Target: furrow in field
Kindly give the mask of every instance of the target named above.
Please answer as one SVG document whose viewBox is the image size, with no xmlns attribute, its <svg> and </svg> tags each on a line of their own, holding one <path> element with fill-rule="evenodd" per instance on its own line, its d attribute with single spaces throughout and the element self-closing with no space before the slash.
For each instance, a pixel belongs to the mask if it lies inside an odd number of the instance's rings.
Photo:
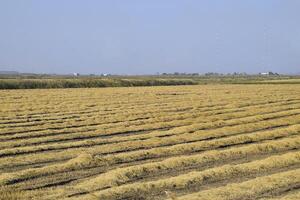
<svg viewBox="0 0 300 200">
<path fill-rule="evenodd" d="M 245 132 L 251 133 L 257 131 L 262 130 L 276 126 L 291 125 L 299 123 L 299 118 L 290 118 L 281 120 L 265 121 L 262 125 L 260 122 L 256 123 L 236 126 L 226 128 L 226 127 L 213 131 L 199 131 L 196 135 L 201 142 L 206 139 L 206 140 L 215 138 L 224 136 L 225 133 L 228 137 L 228 134 L 237 134 Z M 29 167 L 28 162 L 32 164 L 44 162 L 46 164 L 55 160 L 58 161 L 64 160 L 72 158 L 83 150 L 70 149 L 72 150 L 66 150 L 62 152 L 48 153 L 44 152 L 42 156 L 38 156 L 39 154 L 23 156 L 21 157 L 6 158 L 0 159 L 0 163 L 1 169 L 12 169 L 16 166 L 20 166 Z M 95 146 L 91 148 L 86 148 L 86 152 L 93 152 L 93 154 L 98 154 L 102 152 L 104 148 Z M 179 141 L 176 145 L 188 147 L 198 143 L 196 141 L 187 143 L 186 145 L 180 145 L 185 143 L 186 139 L 182 140 L 179 134 Z M 298 129 L 296 124 L 296 126 L 289 127 L 288 132 L 293 132 L 295 135 L 295 131 Z M 122 148 L 126 149 L 130 145 L 132 146 L 133 144 L 128 143 L 124 143 Z M 119 152 L 113 153 L 122 155 L 122 151 L 120 151 L 120 144 L 116 145 Z M 115 149 L 112 145 L 104 147 L 107 149 Z M 139 150 L 137 148 L 134 152 L 146 151 L 146 149 Z M 145 160 L 145 155 L 141 154 L 139 158 L 144 158 Z M 173 145 L 165 146 L 160 148 L 167 148 Z M 194 140 L 196 139 L 190 136 L 190 140 Z M 130 152 L 124 151 L 125 154 Z M 118 159 L 121 161 L 122 157 Z M 147 156 L 151 157 L 151 154 Z M 160 143 L 157 144 L 160 145 Z"/>
<path fill-rule="evenodd" d="M 71 116 L 75 115 L 84 116 L 90 115 L 94 113 L 98 113 L 105 112 L 106 115 L 110 114 L 110 112 L 108 112 L 108 109 L 111 104 L 109 105 L 102 105 L 106 108 L 104 109 L 100 107 L 99 108 L 87 111 L 87 109 L 85 108 L 79 111 L 76 105 L 74 105 L 74 108 L 77 108 L 75 112 L 67 112 L 61 109 L 59 110 L 60 112 L 56 119 L 55 115 L 51 114 L 52 110 L 51 111 L 47 111 L 48 116 L 50 117 L 45 117 L 42 115 L 38 115 L 34 117 L 28 114 L 22 119 L 16 120 L 18 119 L 5 120 L 7 121 L 0 120 L 0 125 L 3 124 L 13 124 L 35 122 L 42 120 L 48 120 L 46 121 L 66 119 L 65 118 L 65 116 L 71 115 Z M 173 100 L 168 102 L 172 102 L 172 104 L 165 103 L 147 104 L 148 109 L 149 108 L 153 108 L 157 109 L 157 107 L 161 107 L 164 108 L 168 107 L 172 108 L 175 102 Z M 298 99 L 282 98 L 280 99 L 276 99 L 276 101 L 272 101 L 269 103 L 274 103 L 280 101 L 284 101 L 288 102 L 289 101 L 296 100 Z M 123 108 L 127 110 L 125 111 L 131 110 L 135 112 L 140 112 L 142 113 L 138 107 L 134 107 L 131 109 L 127 107 Z M 192 106 L 194 106 L 198 104 L 200 107 L 207 107 L 207 106 L 211 107 L 211 104 L 206 105 L 204 105 L 208 103 L 200 102 L 196 102 L 198 103 Z M 220 103 L 216 102 L 213 106 L 224 106 L 227 104 L 225 103 Z M 221 101 L 224 102 L 229 102 L 235 99 L 229 99 Z M 186 102 L 178 101 L 179 106 L 181 104 L 186 103 Z M 145 109 L 145 105 L 143 104 L 141 108 Z M 114 113 L 117 114 L 119 113 Z"/>
<path fill-rule="evenodd" d="M 162 161 L 148 163 L 126 167 L 114 169 L 100 175 L 94 178 L 87 180 L 76 185 L 76 187 L 83 187 L 90 190 L 90 191 L 104 189 L 121 185 L 138 180 L 143 179 L 148 176 L 161 178 L 161 175 L 176 171 L 181 172 L 185 169 L 195 168 L 195 169 L 212 167 L 218 164 L 221 164 L 233 162 L 235 160 L 240 160 L 245 158 L 249 159 L 253 158 L 257 159 L 258 155 L 277 152 L 278 153 L 284 149 L 285 151 L 287 147 L 278 147 L 274 149 L 270 149 L 272 146 L 272 142 L 268 143 L 257 144 L 254 144 L 233 148 L 222 150 L 215 150 L 206 152 L 199 154 L 188 156 L 179 156 L 166 159 Z M 292 149 L 299 148 L 292 145 Z M 278 141 L 277 144 L 281 144 Z M 297 143 L 300 145 L 300 142 Z M 297 144 L 296 142 L 293 144 Z M 292 143 L 288 144 L 291 145 Z"/>
<path fill-rule="evenodd" d="M 140 196 L 161 195 L 163 191 L 172 190 L 170 191 L 185 190 L 189 190 L 192 188 L 194 188 L 224 180 L 228 180 L 244 176 L 248 176 L 260 174 L 265 174 L 272 173 L 272 171 L 281 170 L 282 168 L 286 168 L 294 166 L 300 166 L 300 152 L 298 151 L 277 156 L 273 156 L 263 159 L 235 165 L 225 165 L 218 167 L 209 169 L 202 171 L 195 171 L 169 178 L 152 181 L 142 182 L 138 182 L 120 186 L 113 187 L 108 189 L 101 190 L 93 193 L 100 199 L 126 199 L 135 198 Z M 298 181 L 292 183 L 300 184 L 300 178 L 300 176 Z M 83 187 L 83 191 L 89 190 L 88 186 L 87 188 Z"/>
<path fill-rule="evenodd" d="M 100 104 L 96 110 L 94 106 L 93 109 L 87 111 L 87 108 L 74 104 L 74 102 L 66 103 L 64 104 L 69 105 L 71 105 L 74 110 L 72 111 L 64 110 L 64 107 L 63 107 L 57 110 L 59 111 L 48 110 L 44 112 L 35 113 L 35 114 L 30 113 L 29 114 L 27 109 L 25 109 L 26 113 L 23 117 L 18 110 L 19 114 L 13 118 L 7 119 L 1 119 L 5 122 L 9 122 L 9 120 L 13 120 L 20 119 L 22 120 L 27 119 L 30 117 L 30 119 L 34 119 L 38 118 L 38 119 L 50 117 L 52 118 L 55 117 L 60 117 L 66 115 L 81 114 L 79 115 L 86 114 L 90 114 L 94 112 L 104 112 L 108 115 L 112 114 L 113 115 L 118 113 L 122 110 L 119 104 L 122 105 L 122 108 L 127 111 L 133 110 L 134 111 L 139 111 L 138 107 L 139 108 L 145 108 L 145 103 L 144 105 L 145 99 L 138 104 L 134 102 L 127 103 L 129 102 L 117 103 L 116 105 L 109 103 L 102 105 Z M 173 103 L 173 105 L 178 103 L 184 103 L 184 101 L 176 99 L 172 99 L 172 101 L 165 100 L 163 101 L 161 100 L 157 101 L 157 100 L 152 103 L 148 102 L 146 106 L 147 107 L 170 107 Z M 36 108 L 37 111 L 40 108 Z M 15 111 L 12 112 L 15 113 Z"/>
<path fill-rule="evenodd" d="M 80 123 L 76 118 L 72 124 L 72 121 L 71 121 L 60 123 L 58 123 L 56 127 L 52 124 L 47 123 L 43 128 L 43 126 L 39 126 L 38 128 L 33 127 L 32 129 L 27 129 L 25 130 L 21 128 L 15 128 L 6 130 L 4 129 L 2 130 L 0 135 L 7 136 L 12 136 L 16 135 L 16 139 L 17 138 L 19 134 L 25 135 L 23 134 L 29 133 L 32 135 L 37 135 L 38 137 L 37 133 L 44 131 L 49 131 L 49 130 L 53 131 L 58 130 L 62 130 L 66 128 L 74 128 L 93 127 L 101 125 L 104 125 L 109 126 L 109 125 L 113 126 L 117 123 L 124 123 L 129 119 L 141 118 L 141 116 L 135 117 L 137 116 L 130 116 L 129 113 L 126 113 L 122 116 L 118 116 L 111 119 L 106 120 L 98 119 L 96 117 L 96 115 L 91 117 L 92 120 L 88 120 L 88 118 L 86 118 Z M 173 109 L 174 113 L 179 112 L 177 111 L 181 109 L 175 108 L 177 109 Z M 164 108 L 159 111 L 164 112 Z M 154 112 L 153 113 L 158 113 L 156 112 L 158 111 Z M 146 116 L 142 114 L 141 112 L 141 115 Z M 148 115 L 151 114 L 151 113 L 148 113 Z M 126 118 L 126 120 L 123 119 Z M 160 115 L 162 114 L 161 112 Z M 154 115 L 149 115 L 152 116 Z M 96 118 L 97 120 L 95 121 Z M 73 124 L 75 123 L 76 125 Z"/>
<path fill-rule="evenodd" d="M 36 126 L 39 125 L 39 126 L 44 125 L 44 123 L 51 121 L 52 124 L 56 123 L 60 123 L 63 119 L 64 120 L 63 122 L 70 120 L 76 116 L 82 118 L 96 117 L 97 115 L 100 117 L 104 117 L 101 115 L 105 114 L 105 117 L 102 119 L 105 119 L 109 117 L 112 118 L 120 115 L 121 114 L 125 115 L 127 113 L 138 114 L 142 115 L 143 113 L 144 115 L 146 110 L 148 114 L 149 113 L 155 113 L 159 111 L 174 111 L 174 112 L 178 111 L 178 108 L 174 108 L 174 103 L 173 105 L 167 104 L 166 105 L 162 104 L 159 104 L 152 107 L 155 108 L 150 110 L 151 106 L 143 107 L 144 111 L 139 111 L 142 109 L 136 108 L 132 108 L 132 113 L 130 108 L 126 109 L 126 112 L 121 110 L 122 111 L 118 110 L 120 112 L 115 112 L 111 113 L 106 111 L 107 112 L 101 112 L 101 110 L 96 109 L 88 111 L 85 110 L 78 113 L 64 113 L 58 118 L 49 117 L 47 118 L 32 118 L 28 116 L 26 120 L 25 119 L 23 123 L 18 123 L 16 124 L 17 121 L 11 121 L 3 123 L 9 125 L 1 125 L 0 127 L 5 128 L 11 128 Z M 192 109 L 192 107 L 188 105 L 179 105 L 182 107 L 179 111 L 187 111 L 187 109 Z M 125 119 L 127 118 L 122 118 Z"/>
<path fill-rule="evenodd" d="M 98 175 L 107 172 L 107 168 L 96 167 L 87 168 L 78 170 L 64 172 L 60 173 L 56 173 L 52 175 L 47 176 L 43 176 L 16 183 L 12 185 L 16 188 L 24 190 L 33 190 L 51 188 L 57 188 L 55 189 L 66 187 L 76 187 L 77 184 L 83 181 L 95 178 Z M 186 166 L 185 168 L 181 168 L 167 171 L 158 172 L 155 174 L 148 174 L 145 176 L 130 180 L 125 183 L 127 184 L 139 181 L 150 181 L 157 180 L 170 177 L 175 176 L 179 174 L 188 173 L 194 171 L 204 170 L 209 168 L 221 166 L 225 164 L 239 164 L 259 159 L 263 159 L 275 155 L 280 155 L 286 153 L 297 151 L 298 150 L 291 150 L 289 151 L 283 151 L 275 153 L 264 154 L 258 155 L 249 155 L 248 157 L 236 160 L 227 160 L 221 163 L 220 162 L 212 163 L 208 164 L 204 166 Z M 112 166 L 111 170 L 116 169 L 116 166 Z M 137 162 L 137 168 L 139 166 Z M 108 186 L 106 189 L 111 187 Z M 123 166 L 118 166 L 121 168 Z M 119 184 L 122 185 L 122 183 Z"/>
<path fill-rule="evenodd" d="M 242 163 L 264 158 L 272 155 L 285 153 L 295 151 L 300 148 L 300 142 L 297 143 L 293 141 L 285 143 L 281 141 L 289 141 L 287 140 L 280 140 L 276 141 L 276 145 L 286 145 L 284 146 L 274 146 L 274 142 L 270 142 L 259 144 L 251 144 L 240 147 L 223 150 L 214 150 L 205 152 L 200 154 L 180 156 L 150 163 L 143 163 L 125 167 L 117 166 L 110 166 L 109 171 L 105 172 L 107 169 L 99 167 L 87 168 L 44 176 L 22 182 L 16 187 L 26 189 L 39 189 L 55 185 L 59 186 L 63 186 L 67 183 L 74 181 L 78 182 L 74 188 L 78 188 L 82 187 L 87 188 L 91 191 L 113 187 L 142 180 L 152 180 L 170 177 L 180 173 L 186 173 L 195 170 L 199 171 L 205 169 L 232 163 Z M 81 182 L 78 181 L 83 178 L 87 180 Z M 101 175 L 96 176 L 97 173 Z"/>
<path fill-rule="evenodd" d="M 299 134 L 299 131 L 294 131 L 290 130 L 283 133 L 279 131 L 273 134 L 269 132 L 265 137 L 259 134 L 252 135 L 252 139 L 249 138 L 250 134 L 244 137 L 242 136 L 236 137 L 238 136 L 233 136 L 228 138 L 222 139 L 217 139 L 213 141 L 209 141 L 207 145 L 213 145 L 205 147 L 205 142 L 203 141 L 185 144 L 180 144 L 168 147 L 160 147 L 153 149 L 133 151 L 131 152 L 125 152 L 117 154 L 97 157 L 104 160 L 106 164 L 111 165 L 117 164 L 134 162 L 151 160 L 157 158 L 165 158 L 187 154 L 202 152 L 207 150 L 228 148 L 230 147 L 243 145 L 244 144 L 249 144 L 272 139 L 277 139 L 295 135 Z M 240 139 L 240 141 L 233 141 Z"/>
<path fill-rule="evenodd" d="M 282 193 L 279 195 L 274 196 L 272 195 L 273 197 L 258 198 L 260 199 L 258 200 L 299 200 L 300 198 L 300 186 L 298 187 L 292 188 L 286 192 L 285 191 L 282 195 Z M 268 196 L 267 194 L 266 196 Z"/>
<path fill-rule="evenodd" d="M 276 101 L 271 101 L 269 100 L 271 104 L 272 102 L 275 103 Z M 289 99 L 285 101 L 287 101 L 292 99 Z M 107 115 L 108 113 L 105 114 Z M 277 100 L 277 101 L 279 101 Z M 137 110 L 138 110 L 138 109 Z M 128 111 L 128 110 L 127 110 Z"/>
<path fill-rule="evenodd" d="M 296 169 L 288 171 L 274 174 L 267 176 L 260 177 L 240 183 L 235 183 L 226 185 L 226 186 L 208 190 L 202 191 L 195 193 L 189 194 L 178 198 L 178 200 L 187 200 L 185 199 L 194 200 L 208 200 L 212 199 L 217 200 L 229 200 L 252 199 L 257 199 L 263 196 L 270 195 L 279 194 L 286 191 L 292 190 L 295 188 L 299 188 L 300 184 L 300 169 Z"/>
<path fill-rule="evenodd" d="M 105 96 L 100 99 L 95 98 L 97 101 L 102 100 L 102 104 L 101 106 L 107 107 L 111 107 L 113 104 L 115 108 L 120 108 L 120 105 L 124 106 L 125 105 L 129 103 L 137 105 L 144 105 L 144 99 L 142 100 L 138 99 L 138 98 L 139 93 L 132 97 L 137 97 L 136 101 L 131 101 L 136 99 L 132 98 L 131 97 L 130 102 L 129 102 L 120 98 L 115 98 L 119 100 L 115 101 L 115 99 L 110 96 Z M 60 99 L 59 99 L 58 103 L 64 102 L 68 109 L 70 107 L 70 103 L 78 102 L 79 98 L 82 103 L 80 104 L 87 102 L 91 102 L 93 99 L 90 95 L 87 99 L 86 96 L 76 96 L 75 98 L 71 100 L 65 97 Z M 150 105 L 152 100 L 155 104 L 156 102 L 161 100 L 166 102 L 170 102 L 169 100 L 174 100 L 181 99 L 177 97 L 179 96 L 172 98 L 154 98 L 149 96 L 145 96 L 143 97 L 148 97 L 146 100 Z M 39 104 L 43 107 L 48 104 L 53 102 L 53 97 L 51 97 L 51 102 L 47 99 L 46 102 L 41 102 L 41 100 L 38 101 L 33 104 L 36 106 L 40 105 Z M 23 100 L 18 102 L 14 102 L 14 104 L 17 104 L 27 102 Z M 108 100 L 113 100 L 114 104 L 108 103 L 107 104 Z M 30 103 L 32 100 L 32 96 L 28 97 L 28 101 L 30 98 Z M 22 109 L 18 109 L 18 113 L 22 112 Z M 215 98 L 219 98 L 217 93 L 214 97 Z M 124 93 L 124 97 L 125 97 L 129 94 Z M 24 109 L 24 111 L 28 112 L 28 110 Z M 15 113 L 15 110 L 12 110 L 13 113 Z M 31 102 L 29 106 L 33 105 Z M 223 96 L 220 93 L 219 96 Z M 87 101 L 82 101 L 84 99 Z M 54 114 L 50 112 L 50 114 L 52 114 L 53 115 Z"/>
<path fill-rule="evenodd" d="M 140 104 L 144 101 L 143 100 L 137 99 L 132 99 L 133 101 L 128 102 L 128 100 L 125 100 L 121 97 L 119 100 L 115 101 L 115 99 L 111 99 L 111 96 L 104 96 L 100 99 L 95 97 L 89 96 L 89 97 L 77 95 L 77 96 L 71 99 L 66 96 L 58 100 L 56 104 L 55 101 L 56 100 L 52 99 L 58 96 L 51 96 L 51 102 L 49 101 L 49 97 L 45 97 L 46 100 L 42 101 L 42 99 L 38 99 L 40 100 L 34 102 L 34 106 L 35 105 L 39 108 L 43 108 L 53 103 L 56 105 L 57 103 L 60 108 L 60 106 L 65 105 L 67 109 L 72 108 L 70 105 L 75 104 L 86 104 L 91 105 L 91 104 L 92 100 L 96 100 L 97 104 L 98 104 L 104 107 L 120 108 L 122 106 L 127 106 L 132 104 L 136 104 L 136 105 Z M 31 112 L 27 113 L 31 116 L 40 115 L 46 114 L 47 115 L 52 115 L 59 114 L 59 110 L 53 110 L 49 112 L 44 113 L 38 109 L 36 110 L 30 110 Z M 18 117 L 23 117 L 22 112 L 23 111 L 28 112 L 25 107 L 24 109 L 20 108 L 16 110 L 14 106 L 12 109 L 7 111 L 8 115 L 11 112 L 17 116 Z M 12 104 L 26 104 L 27 106 L 31 106 L 33 105 L 32 101 L 32 97 L 28 97 L 28 101 L 24 100 L 22 100 L 14 102 L 7 102 L 8 106 Z M 156 100 L 154 103 L 156 103 L 157 99 L 146 98 L 148 99 L 149 103 L 152 103 L 151 101 Z M 108 103 L 108 100 L 113 100 L 114 104 Z M 15 111 L 19 111 L 20 113 L 15 114 Z M 91 95 L 91 93 L 90 92 L 86 93 Z M 60 95 L 62 94 L 58 94 L 56 95 Z M 82 107 L 77 107 L 80 108 Z"/>
<path fill-rule="evenodd" d="M 89 131 L 91 132 L 79 133 L 75 133 L 64 135 L 46 136 L 48 137 L 21 139 L 19 136 L 18 138 L 12 137 L 0 137 L 0 141 L 5 141 L 7 142 L 0 146 L 0 149 L 16 147 L 23 146 L 27 146 L 41 144 L 53 143 L 72 142 L 80 140 L 82 141 L 85 140 L 106 137 L 96 131 Z M 225 120 L 241 118 L 244 116 L 248 117 L 254 115 L 254 117 L 257 113 L 262 114 L 272 113 L 276 111 L 281 111 L 291 109 L 295 109 L 299 106 L 297 104 L 287 105 L 277 107 L 271 111 L 268 109 L 257 107 L 254 114 L 246 111 L 239 112 L 235 110 L 229 110 L 230 112 L 224 111 L 211 116 L 208 116 L 202 120 L 203 122 L 221 120 L 219 119 Z M 125 138 L 119 138 L 121 139 L 114 138 L 108 139 L 107 142 L 108 143 L 123 141 L 129 141 L 132 137 L 134 141 L 135 140 L 141 139 L 143 140 L 155 136 L 155 134 L 150 133 L 140 136 L 133 136 L 129 135 Z M 176 127 L 168 131 L 174 130 L 179 128 Z M 119 135 L 123 136 L 126 134 L 121 134 Z M 103 141 L 103 144 L 107 143 Z M 180 116 L 185 118 L 182 115 Z"/>
<path fill-rule="evenodd" d="M 271 139 L 287 137 L 299 133 L 299 131 L 288 130 L 281 130 L 276 132 L 272 131 L 266 132 L 249 134 L 245 136 L 233 137 L 203 142 L 192 143 L 184 145 L 176 145 L 172 147 L 151 149 L 147 151 L 141 151 L 116 155 L 109 155 L 105 157 L 94 156 L 87 154 L 83 154 L 78 157 L 67 162 L 66 163 L 34 169 L 29 169 L 13 173 L 6 173 L 1 176 L 2 184 L 10 184 L 42 176 L 50 175 L 61 172 L 71 171 L 82 168 L 87 168 L 95 166 L 102 167 L 111 166 L 126 162 L 134 162 L 142 160 L 160 157 L 175 156 L 197 152 L 206 151 L 221 148 L 228 148 L 237 144 L 247 144 Z M 285 144 L 275 148 L 275 145 L 264 144 L 260 146 L 260 151 L 267 151 L 263 148 L 270 148 L 269 150 L 275 151 L 280 150 L 285 148 L 292 149 L 298 148 L 300 144 L 299 136 L 296 136 L 283 141 L 283 143 L 274 143 L 277 144 Z"/>
<path fill-rule="evenodd" d="M 34 138 L 41 137 L 55 135 L 69 135 L 74 132 L 70 132 L 71 128 L 68 128 L 69 131 L 61 130 L 64 132 L 53 130 L 49 133 L 45 132 L 47 133 L 39 132 L 41 133 L 34 133 L 26 134 L 26 136 L 21 136 L 11 137 L 9 136 L 7 137 L 12 139 L 12 138 L 16 139 L 19 138 L 36 137 Z M 175 124 L 178 126 L 182 126 L 187 125 L 183 123 L 189 123 L 189 124 L 193 123 L 193 122 L 187 119 L 188 120 L 187 122 L 183 121 L 182 120 L 177 123 L 181 123 L 179 124 Z M 122 135 L 122 130 L 120 133 L 120 131 L 118 132 L 113 132 L 110 134 L 114 135 L 113 134 Z M 76 130 L 81 132 L 80 135 L 82 135 L 82 132 L 85 132 L 77 129 L 73 129 L 72 127 L 72 130 Z M 109 136 L 109 133 L 107 133 L 105 134 L 101 134 L 104 136 Z M 128 131 L 124 133 L 127 133 L 131 130 L 125 127 L 125 129 L 128 129 Z M 205 120 L 201 119 L 200 122 L 205 121 L 207 121 L 207 119 Z M 137 130 L 132 130 L 133 132 L 137 132 L 139 129 Z M 213 118 L 211 119 L 214 121 L 217 119 Z M 92 130 L 95 130 L 97 128 L 92 128 Z M 98 135 L 101 135 L 97 133 L 95 133 Z M 107 131 L 105 132 L 110 131 L 105 129 Z M 91 128 L 89 127 L 88 127 L 89 129 Z M 124 134 L 124 135 L 128 136 L 125 134 Z M 279 109 L 280 111 L 280 108 Z M 159 127 L 158 128 L 159 130 Z"/>
<path fill-rule="evenodd" d="M 2 131 L 1 135 L 11 135 L 24 133 L 31 132 L 47 130 L 45 127 L 45 129 L 41 129 L 39 126 L 39 129 L 25 130 L 12 131 L 8 132 L 3 130 Z M 201 109 L 198 108 L 195 110 L 194 111 L 208 112 L 209 111 L 223 110 L 224 108 L 225 107 L 214 108 L 216 107 L 211 108 L 207 108 L 207 106 L 203 106 L 202 104 Z M 252 103 L 251 105 L 241 106 L 240 107 L 240 108 L 247 107 L 251 106 L 250 107 L 254 106 L 270 104 L 269 100 L 268 102 L 264 101 L 265 102 Z M 292 101 L 287 102 L 285 101 L 281 102 L 281 101 L 271 103 L 271 105 L 273 104 L 280 103 L 288 105 L 294 103 L 298 102 L 296 99 L 295 102 L 290 102 Z M 58 127 L 53 127 L 54 125 L 52 124 L 50 128 L 54 129 L 55 128 L 60 128 Z M 128 112 L 126 112 L 124 116 L 128 118 Z M 100 118 L 101 124 L 106 124 L 106 122 L 102 122 L 102 118 L 101 120 Z M 119 122 L 125 119 L 123 118 L 117 121 L 118 122 Z M 116 120 L 114 118 L 112 122 L 112 123 L 116 122 Z M 145 111 L 139 112 L 142 114 L 147 111 L 143 110 Z M 172 110 L 174 111 L 178 110 L 178 108 L 174 109 Z M 160 112 L 163 112 L 164 110 L 165 109 L 161 109 Z M 239 109 L 234 107 L 231 109 Z M 106 115 L 107 117 L 107 112 Z M 94 117 L 96 116 L 91 116 Z M 173 104 L 172 106 L 174 106 Z M 87 125 L 86 123 L 85 125 Z M 98 125 L 100 125 L 99 123 Z M 109 124 L 109 121 L 108 122 Z"/>
<path fill-rule="evenodd" d="M 168 146 L 184 142 L 191 142 L 199 140 L 199 134 L 196 132 L 190 134 L 196 135 L 193 137 L 184 137 L 187 135 L 172 136 L 165 138 L 154 138 L 143 140 L 143 144 L 139 141 L 132 141 L 119 143 L 114 145 L 116 146 L 113 151 L 104 152 L 101 154 L 114 153 L 126 150 L 127 151 L 142 149 L 146 149 L 161 146 Z M 82 141 L 69 143 L 70 144 L 62 144 L 42 145 L 34 147 L 19 147 L 10 149 L 6 149 L 0 150 L 0 158 L 3 157 L 34 153 L 45 152 L 50 151 L 63 150 L 75 148 L 80 148 L 96 146 L 102 145 L 105 149 L 111 149 L 114 144 L 110 145 L 103 145 L 102 140 L 98 141 L 94 140 L 89 142 Z M 258 117 L 258 121 L 263 120 L 265 124 L 270 121 L 281 121 L 278 119 L 286 119 L 278 125 L 288 125 L 292 122 L 288 119 L 295 120 L 300 119 L 299 114 L 300 110 L 296 109 L 298 110 L 286 111 L 281 112 L 274 114 L 275 113 L 263 115 Z M 213 122 L 211 127 L 214 127 Z M 245 122 L 244 119 L 240 121 Z M 200 138 L 203 139 L 201 136 L 200 134 Z"/>
</svg>

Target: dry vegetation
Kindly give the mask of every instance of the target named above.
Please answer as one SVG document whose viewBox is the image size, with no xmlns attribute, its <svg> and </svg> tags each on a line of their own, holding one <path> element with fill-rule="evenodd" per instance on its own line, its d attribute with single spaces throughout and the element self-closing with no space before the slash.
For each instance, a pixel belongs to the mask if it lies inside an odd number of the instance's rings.
<svg viewBox="0 0 300 200">
<path fill-rule="evenodd" d="M 300 84 L 286 84 L 282 85 L 219 85 L 116 88 L 88 89 L 0 90 L 0 200 L 39 199 L 92 200 L 96 199 L 111 200 L 123 199 L 160 200 L 164 199 L 237 200 L 244 199 L 275 200 L 300 199 Z"/>
</svg>

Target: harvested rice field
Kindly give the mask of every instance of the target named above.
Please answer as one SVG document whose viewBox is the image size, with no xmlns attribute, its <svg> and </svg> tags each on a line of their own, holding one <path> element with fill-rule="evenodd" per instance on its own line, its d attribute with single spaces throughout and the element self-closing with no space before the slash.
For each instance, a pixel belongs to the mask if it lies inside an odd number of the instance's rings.
<svg viewBox="0 0 300 200">
<path fill-rule="evenodd" d="M 69 89 L 0 90 L 0 200 L 18 199 L 103 200 L 175 200 L 240 200 L 244 199 L 275 200 L 300 199 L 300 85 L 296 84 L 270 85 L 209 85 L 117 88 Z"/>
</svg>

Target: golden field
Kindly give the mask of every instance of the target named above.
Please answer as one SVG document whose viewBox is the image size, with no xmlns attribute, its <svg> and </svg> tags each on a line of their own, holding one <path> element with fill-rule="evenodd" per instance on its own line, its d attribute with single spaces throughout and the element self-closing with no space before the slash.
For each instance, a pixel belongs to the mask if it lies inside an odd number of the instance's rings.
<svg viewBox="0 0 300 200">
<path fill-rule="evenodd" d="M 237 200 L 246 199 L 275 200 L 300 199 L 300 84 L 270 85 L 205 85 L 116 88 L 8 90 L 0 90 L 0 200 L 20 199 L 109 200 L 131 199 L 136 200 L 188 199 L 211 200 Z"/>
</svg>

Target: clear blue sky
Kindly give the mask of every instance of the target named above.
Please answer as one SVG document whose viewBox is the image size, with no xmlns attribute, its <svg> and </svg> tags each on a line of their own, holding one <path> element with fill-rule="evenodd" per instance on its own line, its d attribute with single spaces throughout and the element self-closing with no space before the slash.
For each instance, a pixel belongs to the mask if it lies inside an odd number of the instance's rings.
<svg viewBox="0 0 300 200">
<path fill-rule="evenodd" d="M 235 71 L 253 73 L 264 71 L 274 71 L 282 73 L 300 73 L 300 0 L 294 0 L 42 0 L 0 0 L 0 70 L 16 70 L 22 72 L 49 73 L 68 73 L 77 72 L 87 74 L 92 73 L 143 74 L 161 72 L 231 72 Z"/>
</svg>

